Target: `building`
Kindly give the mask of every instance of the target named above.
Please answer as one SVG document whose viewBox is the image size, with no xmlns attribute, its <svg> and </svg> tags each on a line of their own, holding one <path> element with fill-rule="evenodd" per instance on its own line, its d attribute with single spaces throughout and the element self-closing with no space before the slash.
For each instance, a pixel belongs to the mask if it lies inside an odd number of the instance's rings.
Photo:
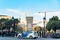
<svg viewBox="0 0 60 40">
<path fill-rule="evenodd" d="M 33 17 L 27 16 L 29 17 L 26 17 L 27 26 L 27 30 L 31 31 L 33 26 Z"/>
<path fill-rule="evenodd" d="M 11 19 L 11 16 L 4 15 L 0 15 L 0 19 L 4 18 L 5 19 Z"/>
</svg>

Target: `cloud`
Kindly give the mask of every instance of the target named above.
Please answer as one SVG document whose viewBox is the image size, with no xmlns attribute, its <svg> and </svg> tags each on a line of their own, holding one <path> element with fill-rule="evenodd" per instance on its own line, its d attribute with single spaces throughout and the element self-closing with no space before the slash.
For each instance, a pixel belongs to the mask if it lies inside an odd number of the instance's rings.
<svg viewBox="0 0 60 40">
<path fill-rule="evenodd" d="M 43 23 L 44 12 L 42 13 L 37 13 L 39 12 L 35 13 L 32 14 L 34 18 L 34 21 L 32 22 L 37 23 L 41 21 L 42 21 L 42 22 L 38 24 L 44 26 L 42 25 Z M 46 21 L 50 21 L 48 20 L 54 16 L 58 16 L 60 20 L 60 11 L 58 10 L 56 11 L 46 11 Z"/>
<path fill-rule="evenodd" d="M 37 13 L 32 14 L 34 18 L 34 20 L 43 20 L 44 14 L 45 13 L 41 13 L 37 12 Z"/>
<path fill-rule="evenodd" d="M 14 9 L 9 9 L 11 8 L 7 9 L 0 9 L 0 15 L 7 15 L 12 17 L 13 16 L 16 18 L 21 18 L 21 20 L 25 20 L 25 12 L 20 10 Z"/>
<path fill-rule="evenodd" d="M 6 14 L 10 16 L 19 17 L 23 19 L 26 18 L 24 17 L 28 15 L 29 17 L 29 12 L 25 11 L 25 12 L 20 10 L 14 9 L 4 9 L 1 11 L 0 9 L 0 14 Z M 47 20 L 53 16 L 57 16 L 60 17 L 59 13 L 60 15 L 60 11 L 56 11 L 48 12 L 47 10 L 46 14 L 46 18 Z M 44 15 L 45 14 L 41 12 L 41 13 L 36 12 L 34 13 L 33 11 L 33 14 L 31 14 L 34 18 L 34 20 L 43 20 Z M 31 11 L 30 13 L 32 13 Z"/>
<path fill-rule="evenodd" d="M 47 20 L 48 19 L 54 16 L 58 16 L 60 20 L 60 11 L 53 11 L 51 12 L 47 12 L 46 15 Z"/>
<path fill-rule="evenodd" d="M 36 16 L 44 16 L 44 13 L 38 13 L 40 12 L 33 14 Z"/>
<path fill-rule="evenodd" d="M 11 9 L 5 9 L 8 11 L 15 13 L 21 13 L 17 10 Z"/>
<path fill-rule="evenodd" d="M 37 25 L 39 25 L 43 27 L 43 22 L 44 13 L 36 13 L 34 14 L 35 20 L 38 20 L 33 22 L 35 23 L 39 23 L 38 22 L 42 21 L 42 22 Z M 60 20 L 60 11 L 58 10 L 56 11 L 48 11 L 46 12 L 46 16 L 47 22 L 51 17 L 55 16 L 58 16 Z"/>
<path fill-rule="evenodd" d="M 10 14 L 10 15 L 15 17 L 18 18 L 18 17 L 22 19 L 20 20 L 25 20 L 25 15 L 26 15 L 24 11 L 19 10 L 15 9 L 6 9 L 7 12 L 5 12 Z"/>
<path fill-rule="evenodd" d="M 22 16 L 20 15 L 24 16 L 24 12 L 19 11 L 21 10 L 11 9 L 6 9 L 6 11 L 10 12 L 10 13 L 19 15 Z"/>
<path fill-rule="evenodd" d="M 24 11 L 13 9 L 6 9 L 6 11 L 14 16 L 14 15 L 17 16 L 21 17 L 22 19 L 26 17 L 27 16 L 29 16 L 29 12 L 28 11 Z"/>
<path fill-rule="evenodd" d="M 26 11 L 25 12 L 20 10 L 14 9 L 3 9 L 1 10 L 0 8 L 0 14 L 2 14 L 6 15 L 7 14 L 9 16 L 13 16 L 18 18 L 19 16 L 21 18 L 24 23 L 26 23 L 25 14 L 26 16 L 30 13 Z M 40 23 L 38 25 L 44 26 L 43 25 L 43 21 L 44 13 L 40 13 L 36 12 L 37 13 L 31 12 L 29 12 L 34 14 L 30 14 L 34 17 L 33 19 L 33 23 Z M 53 17 L 51 16 L 56 16 L 60 17 L 60 11 L 56 11 L 48 12 L 47 10 L 46 15 L 46 19 L 49 20 L 49 18 Z"/>
</svg>

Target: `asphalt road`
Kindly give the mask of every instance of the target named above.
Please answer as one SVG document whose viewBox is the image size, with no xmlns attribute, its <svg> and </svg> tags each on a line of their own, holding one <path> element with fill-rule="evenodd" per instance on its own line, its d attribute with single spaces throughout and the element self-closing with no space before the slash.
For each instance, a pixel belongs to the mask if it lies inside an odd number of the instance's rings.
<svg viewBox="0 0 60 40">
<path fill-rule="evenodd" d="M 15 37 L 0 37 L 0 40 L 60 40 L 60 39 L 56 39 L 50 38 L 43 38 L 31 39 L 23 39 Z"/>
</svg>

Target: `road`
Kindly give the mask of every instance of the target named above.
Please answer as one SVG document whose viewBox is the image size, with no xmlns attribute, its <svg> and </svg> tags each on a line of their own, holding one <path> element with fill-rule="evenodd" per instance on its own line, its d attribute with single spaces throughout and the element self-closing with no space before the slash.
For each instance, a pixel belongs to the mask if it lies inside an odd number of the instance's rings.
<svg viewBox="0 0 60 40">
<path fill-rule="evenodd" d="M 23 39 L 15 37 L 0 37 L 0 40 L 60 40 L 60 39 L 56 39 L 48 38 L 43 38 L 31 39 Z"/>
</svg>

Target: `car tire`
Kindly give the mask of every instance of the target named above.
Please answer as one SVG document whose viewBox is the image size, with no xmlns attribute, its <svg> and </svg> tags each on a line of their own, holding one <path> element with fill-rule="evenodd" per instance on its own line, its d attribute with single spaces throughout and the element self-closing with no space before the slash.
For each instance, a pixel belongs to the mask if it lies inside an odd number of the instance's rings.
<svg viewBox="0 0 60 40">
<path fill-rule="evenodd" d="M 34 37 L 35 40 L 37 37 Z"/>
<path fill-rule="evenodd" d="M 18 38 L 21 38 L 23 36 L 19 35 Z"/>
<path fill-rule="evenodd" d="M 28 38 L 32 39 L 34 37 L 31 36 Z"/>
</svg>

